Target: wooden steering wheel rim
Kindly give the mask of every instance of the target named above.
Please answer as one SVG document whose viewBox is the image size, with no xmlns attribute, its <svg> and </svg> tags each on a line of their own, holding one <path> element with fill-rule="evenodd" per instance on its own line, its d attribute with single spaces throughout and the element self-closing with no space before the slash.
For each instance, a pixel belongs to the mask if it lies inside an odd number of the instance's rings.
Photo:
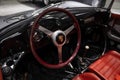
<svg viewBox="0 0 120 80">
<path fill-rule="evenodd" d="M 30 38 L 30 45 L 33 55 L 38 62 L 44 66 L 48 68 L 52 68 L 55 69 L 63 67 L 73 60 L 74 58 L 77 54 L 80 47 L 81 37 L 80 29 L 79 24 L 77 20 L 73 15 L 74 14 L 72 14 L 68 11 L 64 9 L 58 8 L 50 8 L 46 10 L 39 14 L 32 27 Z M 77 31 L 77 38 L 78 36 L 76 47 L 71 57 L 66 61 L 62 63 L 56 64 L 49 64 L 44 61 L 38 56 L 36 50 L 35 52 L 35 47 L 33 41 L 33 36 L 35 29 L 39 28 L 38 27 L 38 24 L 37 24 L 40 19 L 46 14 L 49 12 L 53 12 L 51 11 L 57 11 L 66 13 L 71 19 L 72 17 L 72 19 L 74 23 L 74 27 Z"/>
</svg>

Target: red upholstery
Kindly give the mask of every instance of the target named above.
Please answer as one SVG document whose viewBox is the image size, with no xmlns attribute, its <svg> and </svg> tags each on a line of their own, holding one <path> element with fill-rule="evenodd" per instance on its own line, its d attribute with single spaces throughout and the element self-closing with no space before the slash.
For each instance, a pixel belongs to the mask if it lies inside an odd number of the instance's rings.
<svg viewBox="0 0 120 80">
<path fill-rule="evenodd" d="M 89 70 L 90 70 L 95 73 L 101 77 L 106 80 L 120 80 L 120 53 L 119 53 L 115 51 L 110 51 L 108 52 L 98 60 L 91 65 L 89 66 Z"/>
<path fill-rule="evenodd" d="M 89 72 L 85 72 L 85 73 L 75 76 L 72 80 L 101 80 L 101 79 L 97 77 L 94 73 Z"/>
<path fill-rule="evenodd" d="M 115 77 L 115 80 L 120 80 L 120 75 L 118 73 Z"/>
<path fill-rule="evenodd" d="M 3 80 L 1 68 L 0 66 L 0 80 Z"/>
</svg>

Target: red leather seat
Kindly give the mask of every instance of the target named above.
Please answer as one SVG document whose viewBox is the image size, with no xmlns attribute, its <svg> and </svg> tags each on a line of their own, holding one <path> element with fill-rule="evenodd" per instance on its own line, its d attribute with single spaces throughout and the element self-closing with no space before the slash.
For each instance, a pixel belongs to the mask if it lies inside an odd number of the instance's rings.
<svg viewBox="0 0 120 80">
<path fill-rule="evenodd" d="M 74 77 L 73 80 L 120 80 L 120 53 L 119 53 L 115 51 L 110 51 L 106 53 L 104 53 L 106 54 L 99 59 L 89 66 L 89 70 L 92 72 L 86 72 L 82 74 L 80 74 Z"/>
<path fill-rule="evenodd" d="M 73 80 L 102 80 L 93 73 L 89 72 L 85 72 L 85 73 L 79 75 L 79 74 L 72 79 Z"/>
<path fill-rule="evenodd" d="M 120 80 L 120 53 L 119 53 L 115 51 L 110 51 L 106 53 L 106 54 L 96 61 L 91 65 L 89 66 L 89 70 L 95 73 L 99 76 L 103 78 L 105 80 Z"/>
</svg>

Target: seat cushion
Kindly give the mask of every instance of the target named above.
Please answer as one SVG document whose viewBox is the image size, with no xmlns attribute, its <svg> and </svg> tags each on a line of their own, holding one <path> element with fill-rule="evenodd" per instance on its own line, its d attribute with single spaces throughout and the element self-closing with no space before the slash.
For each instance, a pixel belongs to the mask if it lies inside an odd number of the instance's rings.
<svg viewBox="0 0 120 80">
<path fill-rule="evenodd" d="M 120 75 L 117 74 L 115 77 L 115 80 L 120 80 Z"/>
<path fill-rule="evenodd" d="M 120 77 L 117 75 L 120 75 L 120 53 L 119 53 L 115 51 L 110 51 L 108 52 L 103 56 L 99 59 L 89 66 L 89 70 L 95 73 L 106 80 L 117 80 L 115 79 Z"/>
<path fill-rule="evenodd" d="M 73 80 L 102 80 L 93 73 L 89 72 L 86 72 L 82 74 L 79 74 L 72 79 Z"/>
</svg>

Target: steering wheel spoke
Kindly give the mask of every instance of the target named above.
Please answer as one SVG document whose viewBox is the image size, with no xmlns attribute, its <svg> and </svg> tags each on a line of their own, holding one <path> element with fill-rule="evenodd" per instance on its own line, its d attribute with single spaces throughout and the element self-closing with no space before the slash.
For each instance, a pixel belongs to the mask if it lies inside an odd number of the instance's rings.
<svg viewBox="0 0 120 80">
<path fill-rule="evenodd" d="M 59 63 L 60 63 L 64 62 L 62 60 L 62 46 L 58 46 L 57 49 L 58 47 L 58 53 Z"/>
<path fill-rule="evenodd" d="M 74 28 L 74 25 L 71 26 L 67 29 L 64 31 L 67 36 Z"/>
<path fill-rule="evenodd" d="M 53 32 L 44 27 L 40 25 L 38 28 L 39 30 L 43 32 L 49 36 L 51 36 Z"/>
</svg>

